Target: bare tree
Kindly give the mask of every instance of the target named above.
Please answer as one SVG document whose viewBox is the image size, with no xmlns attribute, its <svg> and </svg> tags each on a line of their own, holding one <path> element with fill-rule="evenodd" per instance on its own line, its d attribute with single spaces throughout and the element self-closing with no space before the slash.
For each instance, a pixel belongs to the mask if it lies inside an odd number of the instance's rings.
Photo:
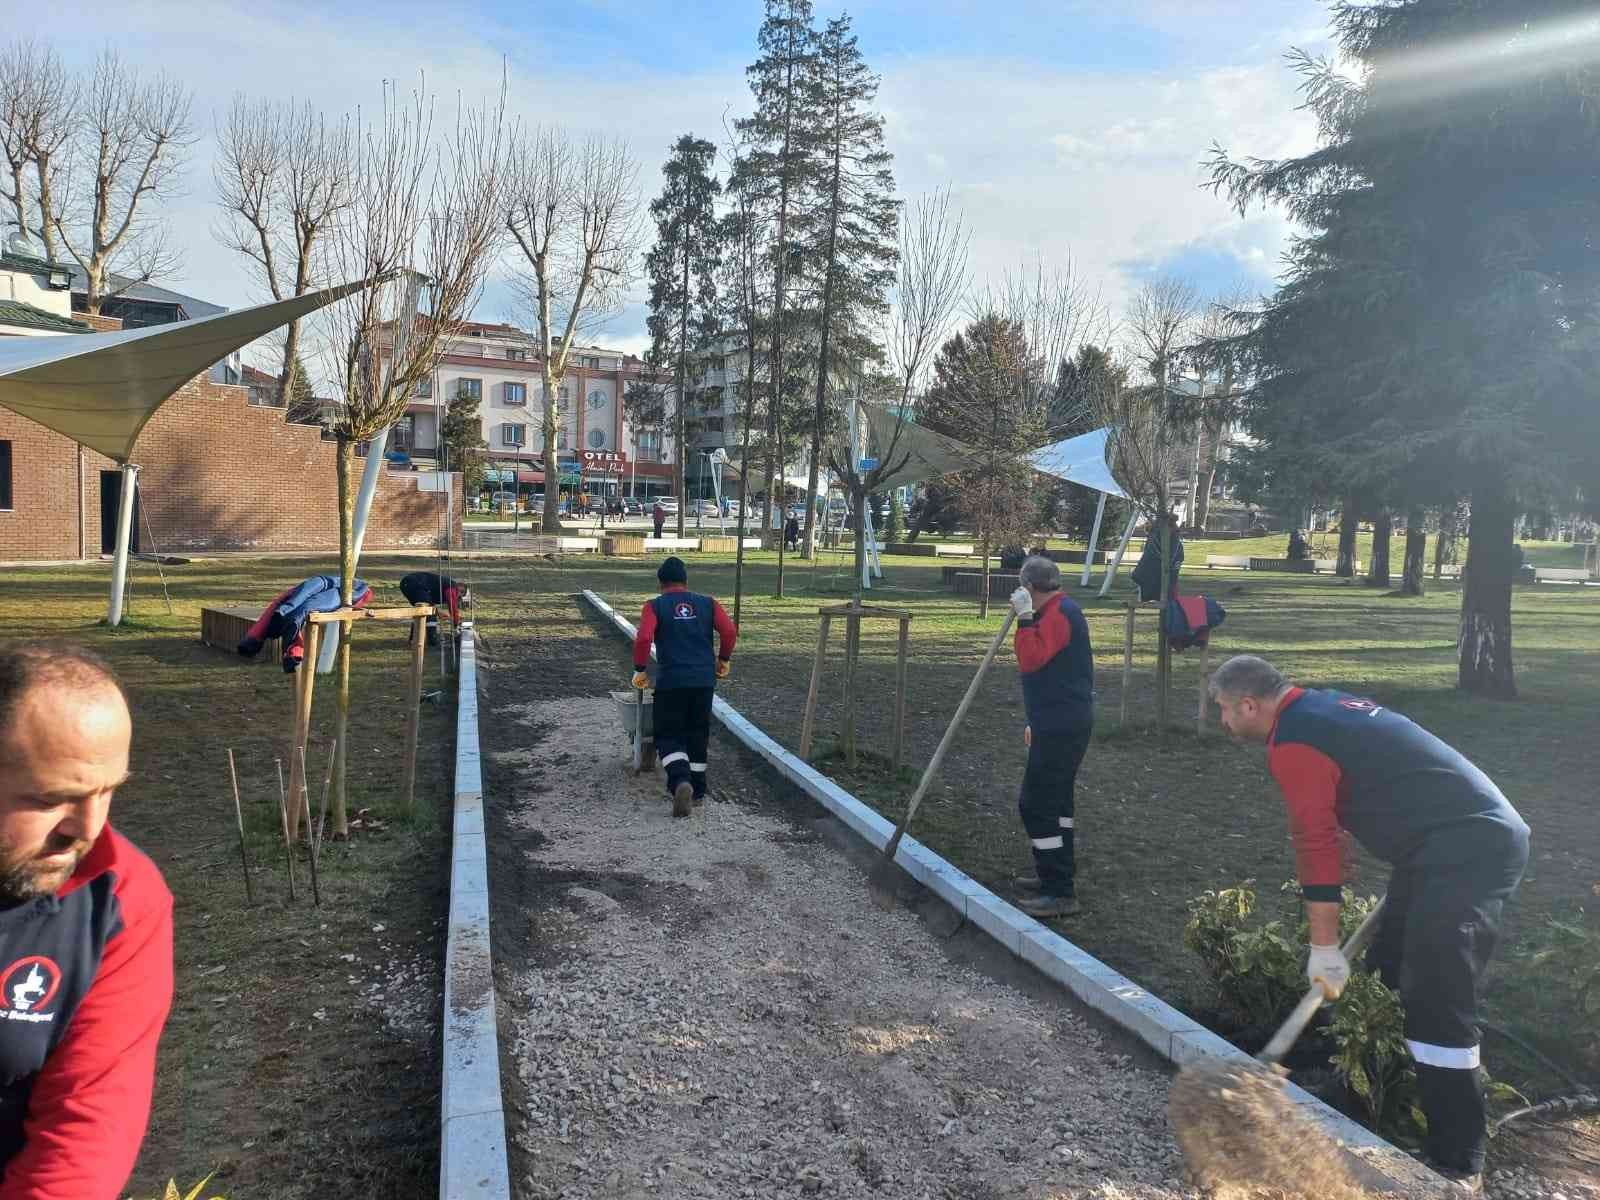
<svg viewBox="0 0 1600 1200">
<path fill-rule="evenodd" d="M 1187 356 L 1187 368 L 1194 384 L 1195 432 L 1188 512 L 1190 526 L 1203 532 L 1208 517 L 1210 497 L 1231 415 L 1242 395 L 1244 371 L 1236 335 L 1249 319 L 1250 292 L 1241 284 L 1224 290 L 1197 318 L 1191 339 L 1197 349 Z"/>
<path fill-rule="evenodd" d="M 898 280 L 880 323 L 880 336 L 892 375 L 888 382 L 894 420 L 875 447 L 876 466 L 861 470 L 862 453 L 871 444 L 864 419 L 856 424 L 857 437 L 836 433 L 827 450 L 833 474 L 844 483 L 850 497 L 855 547 L 855 598 L 861 604 L 866 551 L 865 511 L 867 498 L 905 475 L 911 459 L 909 448 L 902 444 L 915 399 L 927 385 L 932 364 L 952 325 L 969 284 L 968 267 L 970 235 L 947 190 L 922 196 L 901 216 L 897 231 Z"/>
<path fill-rule="evenodd" d="M 1151 518 L 1162 562 L 1160 604 L 1164 615 L 1171 580 L 1173 484 L 1180 477 L 1193 415 L 1176 385 L 1182 355 L 1192 341 L 1199 303 L 1193 287 L 1178 279 L 1163 278 L 1147 282 L 1131 301 L 1125 324 L 1130 356 L 1143 365 L 1150 378 L 1146 386 L 1102 387 L 1091 393 L 1099 423 L 1113 431 L 1112 468 L 1125 491 Z M 1170 676 L 1170 650 L 1158 620 L 1157 724 L 1165 730 Z"/>
<path fill-rule="evenodd" d="M 236 95 L 225 122 L 216 129 L 220 152 L 213 172 L 223 216 L 215 233 L 220 242 L 244 256 L 275 301 L 298 296 L 328 283 L 320 242 L 351 201 L 351 130 L 344 122 L 332 128 L 308 103 L 254 101 Z M 289 405 L 296 394 L 302 324 L 297 319 L 285 328 L 279 373 L 279 396 Z"/>
<path fill-rule="evenodd" d="M 164 225 L 151 214 L 151 205 L 172 195 L 194 135 L 190 115 L 192 93 L 164 73 L 145 80 L 127 67 L 113 49 L 103 51 L 81 92 L 81 113 L 72 137 L 61 201 L 48 203 L 49 223 L 87 277 L 86 311 L 98 315 L 104 302 L 134 285 L 175 270 L 182 259 L 167 237 Z"/>
<path fill-rule="evenodd" d="M 1021 333 L 1029 353 L 1011 361 L 1017 373 L 1012 382 L 1020 409 L 1052 435 L 1081 421 L 1086 414 L 1082 399 L 1064 394 L 1058 385 L 1061 369 L 1085 343 L 1102 344 L 1111 337 L 1111 320 L 1099 293 L 1078 272 L 1070 257 L 1060 267 L 1049 267 L 1038 257 L 1033 264 L 1006 273 L 999 285 L 986 288 L 970 305 L 974 320 L 987 313 L 1002 317 Z"/>
<path fill-rule="evenodd" d="M 62 153 L 75 131 L 78 85 L 53 49 L 30 40 L 16 40 L 0 54 L 0 142 L 10 179 L 9 188 L 0 191 L 0 198 L 12 206 L 19 229 L 40 239 L 47 259 L 55 259 L 57 237 L 49 217 L 54 207 L 56 186 L 62 171 Z"/>
<path fill-rule="evenodd" d="M 543 449 L 546 479 L 543 529 L 559 531 L 559 491 L 549 483 L 556 478 L 559 390 L 567 372 L 571 350 L 580 337 L 589 337 L 622 307 L 643 240 L 638 191 L 638 166 L 625 143 L 591 136 L 579 141 L 559 126 L 540 126 L 512 139 L 501 219 L 523 257 L 520 291 L 536 322 L 543 379 Z"/>
<path fill-rule="evenodd" d="M 433 98 L 421 88 L 405 103 L 387 94 L 380 116 L 370 126 L 357 122 L 351 133 L 350 202 L 329 230 L 328 248 L 339 278 L 376 276 L 389 281 L 383 286 L 366 289 L 328 310 L 329 340 L 337 356 L 330 372 L 342 403 L 332 429 L 337 443 L 341 600 L 351 604 L 359 549 L 354 538 L 356 446 L 379 436 L 401 418 L 420 381 L 430 378 L 473 308 L 502 243 L 508 138 L 503 85 L 497 99 L 479 108 L 462 108 L 442 145 L 434 137 Z M 347 834 L 343 769 L 348 738 L 350 638 L 340 646 L 335 836 Z"/>
</svg>

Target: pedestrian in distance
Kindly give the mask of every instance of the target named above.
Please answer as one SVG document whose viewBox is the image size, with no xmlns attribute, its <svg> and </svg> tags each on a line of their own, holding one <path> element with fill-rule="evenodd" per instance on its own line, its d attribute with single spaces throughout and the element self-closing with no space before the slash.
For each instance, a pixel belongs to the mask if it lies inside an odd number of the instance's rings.
<svg viewBox="0 0 1600 1200">
<path fill-rule="evenodd" d="M 666 516 L 666 511 L 658 501 L 653 507 L 651 514 L 654 528 L 654 538 L 661 539 Z"/>
<path fill-rule="evenodd" d="M 132 722 L 126 697 L 109 664 L 79 647 L 63 643 L 14 643 L 0 650 L 0 1013 L 0 1059 L 6 1066 L 0 1089 L 0 1196 L 113 1200 L 121 1196 L 145 1135 L 151 1104 L 158 1042 L 169 1012 L 174 988 L 172 898 L 156 866 L 108 823 L 113 794 L 128 780 Z"/>
<path fill-rule="evenodd" d="M 791 514 L 787 519 L 783 535 L 787 550 L 792 552 L 797 550 L 800 537 L 800 525 L 797 517 Z"/>
<path fill-rule="evenodd" d="M 1416 1071 L 1427 1130 L 1424 1149 L 1433 1168 L 1473 1192 L 1480 1190 L 1486 1140 L 1477 1012 L 1485 972 L 1497 941 L 1503 908 L 1516 890 L 1528 860 L 1530 829 L 1493 781 L 1464 755 L 1404 716 L 1371 700 L 1339 692 L 1294 687 L 1268 661 L 1241 655 L 1221 664 L 1208 683 L 1225 727 L 1236 737 L 1268 746 L 1268 765 L 1286 801 L 1310 935 L 1307 978 L 1335 999 L 1347 984 L 1351 969 L 1338 945 L 1344 867 L 1341 848 L 1344 832 L 1392 869 L 1384 911 L 1367 961 L 1401 997 L 1405 1011 L 1405 1037 Z"/>
<path fill-rule="evenodd" d="M 715 681 L 728 677 L 738 631 L 720 603 L 712 597 L 688 591 L 686 565 L 676 556 L 665 559 L 657 571 L 660 594 L 643 606 L 633 649 L 634 689 L 649 687 L 648 664 L 653 643 L 658 662 L 653 705 L 654 742 L 676 818 L 689 816 L 692 807 L 705 802 L 708 774 L 708 745 Z M 714 654 L 713 634 L 718 643 Z"/>
<path fill-rule="evenodd" d="M 1023 738 L 1028 753 L 1020 800 L 1021 820 L 1031 843 L 1036 873 L 1017 877 L 1015 884 L 1024 894 L 1017 907 L 1038 918 L 1069 916 L 1079 911 L 1075 882 L 1075 780 L 1092 734 L 1094 669 L 1089 631 L 1081 608 L 1062 592 L 1058 564 L 1041 555 L 1025 558 L 1019 572 L 1020 587 L 1010 597 L 1017 620 L 1014 641 L 1027 717 Z"/>
</svg>

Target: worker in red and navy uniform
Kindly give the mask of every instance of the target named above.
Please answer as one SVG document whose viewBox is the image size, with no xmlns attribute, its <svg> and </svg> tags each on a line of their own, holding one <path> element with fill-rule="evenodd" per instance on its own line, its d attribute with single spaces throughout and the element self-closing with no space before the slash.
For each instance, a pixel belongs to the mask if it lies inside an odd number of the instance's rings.
<svg viewBox="0 0 1600 1200">
<path fill-rule="evenodd" d="M 460 610 L 471 607 L 471 591 L 448 576 L 436 571 L 423 571 L 406 574 L 399 582 L 401 592 L 412 605 L 445 606 L 450 614 L 453 633 L 459 633 L 462 619 Z M 426 631 L 427 645 L 433 646 L 438 644 L 438 619 L 436 613 L 426 618 Z"/>
<path fill-rule="evenodd" d="M 107 823 L 112 795 L 127 778 L 132 725 L 125 697 L 108 664 L 78 647 L 38 642 L 0 649 L 0 1200 L 113 1200 L 121 1195 L 147 1128 L 158 1043 L 173 995 L 172 899 L 155 865 Z"/>
<path fill-rule="evenodd" d="M 1271 664 L 1250 655 L 1223 663 L 1208 684 L 1230 733 L 1268 745 L 1269 767 L 1285 798 L 1310 930 L 1309 979 L 1337 998 L 1351 970 L 1337 943 L 1343 879 L 1342 844 L 1344 832 L 1394 869 L 1370 962 L 1403 999 L 1407 1045 L 1414 1060 L 1428 1130 L 1426 1150 L 1434 1168 L 1474 1190 L 1480 1187 L 1486 1141 L 1477 1016 L 1483 976 L 1497 939 L 1502 911 L 1521 879 L 1529 854 L 1529 828 L 1491 779 L 1462 754 L 1399 713 L 1361 697 L 1291 686 Z"/>
<path fill-rule="evenodd" d="M 1015 882 L 1025 893 L 1017 907 L 1039 918 L 1071 915 L 1079 910 L 1075 887 L 1075 779 L 1089 744 L 1093 723 L 1093 657 L 1088 628 L 1081 608 L 1061 591 L 1059 567 L 1049 558 L 1034 555 L 1022 562 L 1019 587 L 1010 598 L 1017 620 L 1014 642 L 1027 715 L 1024 740 L 1028 753 L 1020 800 L 1021 821 L 1031 842 L 1037 876 L 1019 876 Z"/>
<path fill-rule="evenodd" d="M 703 803 L 706 794 L 710 722 L 715 682 L 729 675 L 738 630 L 716 599 L 688 591 L 686 565 L 676 556 L 667 558 L 656 572 L 661 593 L 643 606 L 633 651 L 634 688 L 649 686 L 647 667 L 653 642 L 658 662 L 653 703 L 654 744 L 666 777 L 675 817 L 689 816 L 692 806 Z M 719 643 L 713 654 L 713 633 Z"/>
</svg>

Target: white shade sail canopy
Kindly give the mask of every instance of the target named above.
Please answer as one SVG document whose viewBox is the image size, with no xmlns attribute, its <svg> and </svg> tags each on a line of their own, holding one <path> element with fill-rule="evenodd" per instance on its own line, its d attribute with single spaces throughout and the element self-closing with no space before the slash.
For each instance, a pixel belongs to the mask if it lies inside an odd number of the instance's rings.
<svg viewBox="0 0 1600 1200">
<path fill-rule="evenodd" d="M 869 453 L 879 458 L 881 465 L 895 473 L 881 482 L 900 487 L 968 469 L 972 450 L 963 443 L 922 426 L 887 409 L 873 404 L 864 403 L 860 406 L 867 423 Z"/>
<path fill-rule="evenodd" d="M 1029 457 L 1030 464 L 1035 471 L 1116 497 L 1127 499 L 1127 493 L 1116 481 L 1108 465 L 1108 442 L 1111 436 L 1111 429 L 1100 429 L 1058 442 L 1035 451 Z"/>
<path fill-rule="evenodd" d="M 117 462 L 127 463 L 140 432 L 160 405 L 187 382 L 253 340 L 377 281 L 365 279 L 301 296 L 185 322 L 113 332 L 57 336 L 0 338 L 0 404 Z"/>
</svg>

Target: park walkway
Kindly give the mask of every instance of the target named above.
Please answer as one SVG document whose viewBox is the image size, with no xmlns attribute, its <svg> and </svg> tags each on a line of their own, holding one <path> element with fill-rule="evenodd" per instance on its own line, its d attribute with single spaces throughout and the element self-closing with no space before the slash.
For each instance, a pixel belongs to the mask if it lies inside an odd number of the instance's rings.
<svg viewBox="0 0 1600 1200">
<path fill-rule="evenodd" d="M 495 940 L 514 1176 L 522 1198 L 860 1196 L 981 1200 L 990 1197 L 1163 1197 L 1180 1195 L 1181 1165 L 1164 1117 L 1167 1076 L 1071 1009 L 1052 986 L 1010 962 L 969 929 L 948 935 L 944 911 L 882 913 L 870 904 L 862 866 L 810 804 L 783 795 L 724 738 L 713 738 L 710 802 L 687 820 L 673 820 L 657 776 L 631 777 L 608 691 L 627 678 L 623 647 L 576 612 L 556 617 L 543 605 L 538 639 L 500 644 L 486 688 L 484 742 L 490 776 Z"/>
</svg>

